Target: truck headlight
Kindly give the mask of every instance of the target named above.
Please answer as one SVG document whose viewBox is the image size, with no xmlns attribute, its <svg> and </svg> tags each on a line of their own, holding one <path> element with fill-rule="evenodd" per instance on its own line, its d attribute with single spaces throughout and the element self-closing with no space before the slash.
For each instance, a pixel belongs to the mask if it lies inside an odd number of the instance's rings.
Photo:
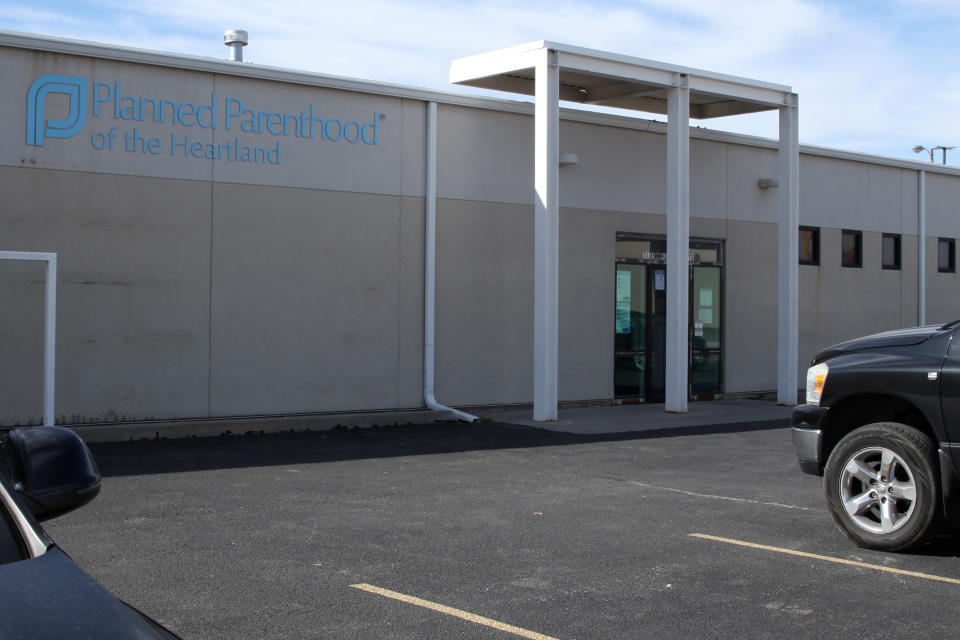
<svg viewBox="0 0 960 640">
<path fill-rule="evenodd" d="M 825 383 L 829 369 L 828 364 L 824 362 L 809 368 L 807 372 L 806 385 L 806 403 L 812 405 L 819 405 Z"/>
</svg>

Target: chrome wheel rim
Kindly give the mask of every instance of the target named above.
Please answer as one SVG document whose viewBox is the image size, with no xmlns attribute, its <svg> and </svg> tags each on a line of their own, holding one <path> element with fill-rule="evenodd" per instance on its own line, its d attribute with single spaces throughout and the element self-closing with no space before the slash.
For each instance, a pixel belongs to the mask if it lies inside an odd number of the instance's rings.
<svg viewBox="0 0 960 640">
<path fill-rule="evenodd" d="M 877 446 L 862 449 L 853 454 L 844 465 L 839 481 L 839 493 L 842 505 L 851 521 L 864 530 L 876 534 L 887 534 L 897 531 L 907 524 L 915 509 L 917 492 L 915 480 L 911 470 L 901 456 L 886 448 Z"/>
</svg>

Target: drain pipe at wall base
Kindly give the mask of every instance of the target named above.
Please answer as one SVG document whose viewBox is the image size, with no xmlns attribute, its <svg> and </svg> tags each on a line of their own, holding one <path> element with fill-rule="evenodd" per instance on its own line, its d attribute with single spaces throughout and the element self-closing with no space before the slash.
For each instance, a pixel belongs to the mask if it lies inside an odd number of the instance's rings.
<svg viewBox="0 0 960 640">
<path fill-rule="evenodd" d="M 448 412 L 459 420 L 472 423 L 480 422 L 478 417 L 438 403 L 434 395 L 435 361 L 436 235 L 437 175 L 437 103 L 432 101 L 427 104 L 425 226 L 426 231 L 425 246 L 425 291 L 424 338 L 424 399 L 427 407 L 432 410 Z"/>
</svg>

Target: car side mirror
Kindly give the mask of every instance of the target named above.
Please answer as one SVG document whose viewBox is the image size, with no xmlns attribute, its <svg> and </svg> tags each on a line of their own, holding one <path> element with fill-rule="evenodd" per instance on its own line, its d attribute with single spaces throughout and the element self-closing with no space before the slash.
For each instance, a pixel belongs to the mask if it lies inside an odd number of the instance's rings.
<svg viewBox="0 0 960 640">
<path fill-rule="evenodd" d="M 88 503 L 98 494 L 101 486 L 101 477 L 91 453 L 81 438 L 72 431 L 62 427 L 26 427 L 9 430 L 3 444 L 6 451 L 12 483 L 26 506 L 38 521 L 47 520 L 64 514 Z"/>
</svg>

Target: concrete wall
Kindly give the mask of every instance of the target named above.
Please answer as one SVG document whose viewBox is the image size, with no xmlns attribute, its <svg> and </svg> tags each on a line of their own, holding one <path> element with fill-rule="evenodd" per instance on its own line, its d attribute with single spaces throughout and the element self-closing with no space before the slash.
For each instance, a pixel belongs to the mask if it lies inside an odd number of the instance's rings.
<svg viewBox="0 0 960 640">
<path fill-rule="evenodd" d="M 422 386 L 423 199 L 286 188 L 168 180 L 0 167 L 0 188 L 6 205 L 0 210 L 5 245 L 59 253 L 57 408 L 59 418 L 68 422 L 268 414 L 419 406 Z M 0 262 L 4 313 L 0 360 L 25 365 L 5 368 L 1 393 L 4 423 L 36 421 L 40 405 L 43 269 L 35 264 Z"/>
<path fill-rule="evenodd" d="M 85 124 L 79 133 L 67 139 L 47 138 L 42 146 L 26 145 L 23 125 L 0 128 L 0 165 L 36 167 L 161 178 L 298 187 L 382 194 L 424 196 L 424 103 L 399 98 L 210 73 L 75 56 L 29 51 L 0 46 L 0 78 L 10 90 L 0 104 L 0 119 L 7 123 L 25 123 L 27 115 L 27 93 L 34 80 L 48 73 L 85 80 L 88 97 Z M 279 151 L 270 161 L 252 162 L 232 157 L 223 145 L 232 144 Z M 294 118 L 280 124 L 271 118 L 307 114 L 311 105 L 317 118 L 337 121 L 326 138 L 318 123 L 298 130 Z M 193 105 L 187 111 L 207 109 L 201 116 L 174 118 L 170 105 L 160 105 L 164 122 L 155 122 L 152 100 Z M 52 93 L 44 102 L 48 120 L 67 117 L 70 103 L 64 94 Z M 340 124 L 351 121 L 365 128 L 366 139 L 377 144 L 343 140 Z M 221 158 L 205 157 L 210 143 Z M 202 145 L 198 154 L 192 148 L 194 142 Z"/>
<path fill-rule="evenodd" d="M 160 180 L 89 173 L 0 167 L 0 224 L 3 249 L 56 252 L 59 256 L 57 363 L 57 414 L 68 422 L 103 419 L 204 416 L 208 398 L 210 269 L 210 184 L 196 181 Z M 32 398 L 40 398 L 41 380 L 34 370 L 43 350 L 35 346 L 42 324 L 41 282 L 34 270 L 3 264 L 3 273 L 8 274 L 2 295 L 8 315 L 3 324 L 4 350 L 0 361 L 13 364 L 5 375 L 19 376 L 22 367 L 29 373 L 20 383 L 32 387 L 28 403 L 20 393 L 8 399 L 6 385 L 0 386 L 4 424 L 36 419 L 41 407 Z M 19 345 L 21 338 L 31 343 L 25 354 Z"/>
<path fill-rule="evenodd" d="M 419 405 L 422 388 L 422 304 L 423 200 L 303 189 L 269 188 L 217 183 L 214 190 L 210 325 L 210 414 L 224 416 L 390 408 Z"/>
<path fill-rule="evenodd" d="M 0 261 L 0 297 L 4 302 L 0 307 L 0 361 L 5 366 L 0 366 L 0 406 L 4 407 L 0 424 L 25 424 L 30 421 L 40 422 L 42 418 L 43 397 L 42 388 L 44 342 L 43 338 L 45 265 L 40 262 Z"/>
<path fill-rule="evenodd" d="M 0 129 L 0 249 L 57 252 L 60 260 L 58 312 L 56 409 L 59 420 L 67 423 L 418 407 L 422 403 L 423 223 L 425 172 L 425 104 L 421 101 L 117 61 L 0 47 L 0 80 L 10 90 L 0 102 L 0 119 L 20 125 Z M 38 265 L 1 262 L 0 293 L 3 298 L 0 362 L 13 363 L 0 376 L 0 424 L 38 422 L 41 408 L 42 274 Z M 25 143 L 29 86 L 46 73 L 81 79 L 88 93 L 84 127 L 70 138 L 45 137 L 42 147 Z M 321 135 L 318 123 L 311 139 L 302 119 L 290 119 L 288 129 L 269 119 L 308 113 L 309 107 L 325 119 L 354 120 L 367 138 L 353 143 Z M 195 119 L 175 120 L 172 106 L 162 122 L 154 122 L 151 99 L 208 108 L 205 128 Z M 55 92 L 41 103 L 48 121 L 69 117 L 70 98 Z M 278 151 L 271 161 L 250 162 L 228 153 L 231 144 Z M 250 117 L 234 115 L 228 131 L 228 112 L 242 102 Z M 228 152 L 226 157 L 206 158 L 207 148 Z"/>
<path fill-rule="evenodd" d="M 765 391 L 775 388 L 777 365 L 775 356 L 777 347 L 777 250 L 778 230 L 776 224 L 739 221 L 730 221 L 728 225 L 724 273 L 725 283 L 725 310 L 723 332 L 725 392 Z"/>
<path fill-rule="evenodd" d="M 0 81 L 11 90 L 0 101 L 0 119 L 25 123 L 27 87 L 40 75 L 55 73 L 89 79 L 125 94 L 220 106 L 218 127 L 203 128 L 125 119 L 104 102 L 76 136 L 29 147 L 21 125 L 0 130 L 0 249 L 59 253 L 57 413 L 67 423 L 412 408 L 422 406 L 425 101 L 420 99 L 248 77 L 0 47 Z M 451 405 L 523 403 L 532 399 L 533 303 L 532 117 L 518 108 L 439 105 L 437 397 Z M 612 399 L 616 233 L 665 234 L 665 138 L 662 124 L 593 116 L 561 121 L 561 151 L 578 153 L 579 164 L 561 169 L 559 393 L 562 400 Z M 801 157 L 801 224 L 821 227 L 820 266 L 800 266 L 800 380 L 810 357 L 822 347 L 864 333 L 914 324 L 917 313 L 917 170 L 854 158 L 808 153 Z M 778 191 L 757 188 L 759 178 L 777 177 L 777 153 L 767 144 L 734 137 L 702 136 L 695 130 L 691 148 L 691 237 L 724 240 L 724 385 L 727 393 L 773 390 L 776 382 Z M 0 261 L 0 362 L 0 425 L 39 421 L 41 412 L 42 266 Z M 936 237 L 960 238 L 960 176 L 932 173 L 927 176 L 927 318 L 937 322 L 960 316 L 957 274 L 936 273 Z M 325 117 L 377 125 L 376 145 L 243 130 L 238 118 L 228 133 L 224 113 L 229 98 L 258 113 L 304 114 L 310 105 Z M 281 150 L 276 163 L 193 157 L 173 143 L 186 135 L 218 146 L 236 142 Z M 840 235 L 843 228 L 863 230 L 863 268 L 840 266 Z M 902 233 L 902 270 L 883 270 L 880 265 L 881 233 Z M 124 146 L 134 127 L 142 140 L 158 139 L 160 153 Z M 66 117 L 68 101 L 55 95 L 45 103 L 51 117 Z M 113 129 L 115 148 L 95 144 Z"/>
</svg>

